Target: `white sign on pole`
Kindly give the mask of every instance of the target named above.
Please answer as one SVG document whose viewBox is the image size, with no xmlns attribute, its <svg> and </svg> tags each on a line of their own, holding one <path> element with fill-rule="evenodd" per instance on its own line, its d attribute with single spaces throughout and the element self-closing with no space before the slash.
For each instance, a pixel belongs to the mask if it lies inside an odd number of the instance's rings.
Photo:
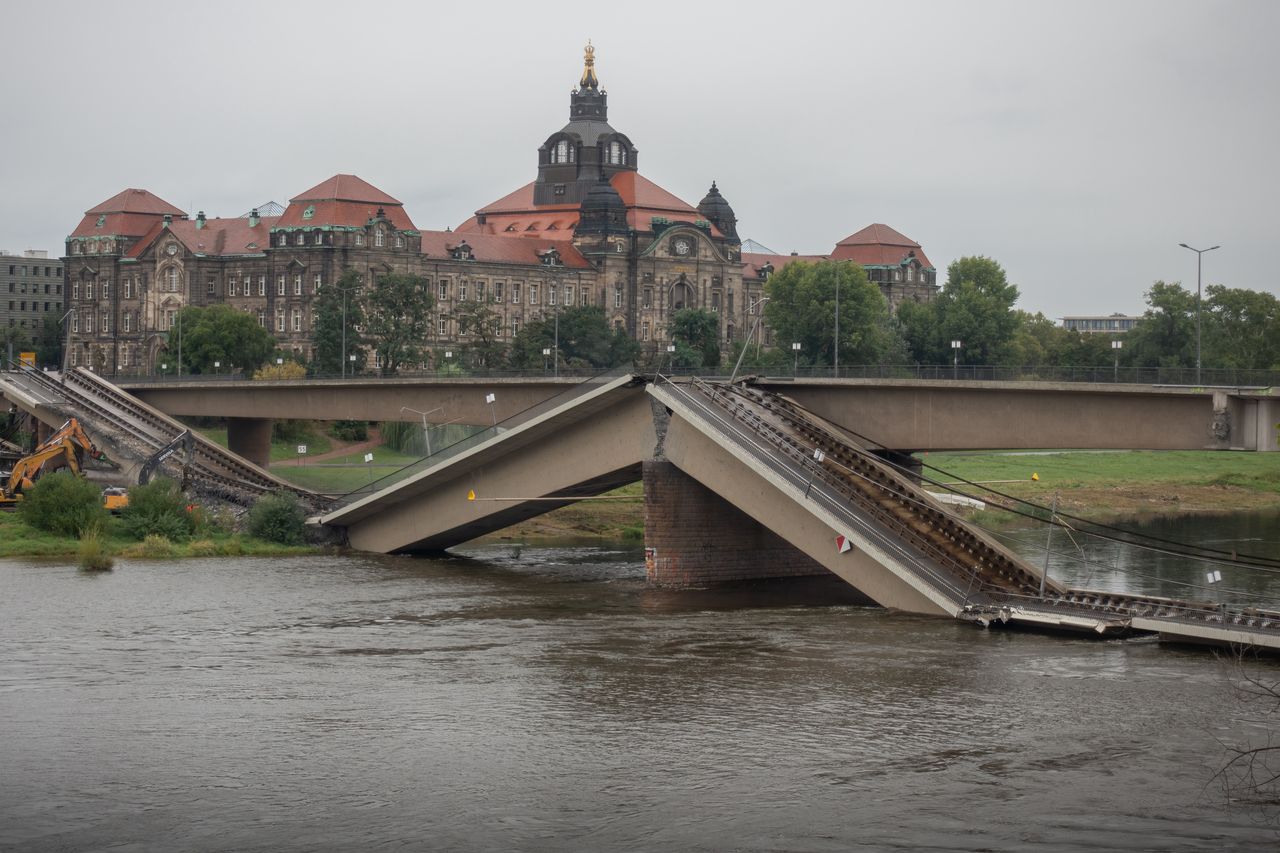
<svg viewBox="0 0 1280 853">
<path fill-rule="evenodd" d="M 494 403 L 496 399 L 496 395 L 494 393 L 490 393 L 486 395 L 485 401 L 488 405 Z"/>
<path fill-rule="evenodd" d="M 822 462 L 825 458 L 825 454 L 819 449 L 815 448 L 813 455 L 813 457 L 818 463 Z"/>
<path fill-rule="evenodd" d="M 297 453 L 300 455 L 305 455 L 307 451 L 307 445 L 303 444 L 299 444 L 297 447 Z"/>
<path fill-rule="evenodd" d="M 1214 570 L 1207 573 L 1206 578 L 1207 582 L 1211 584 L 1219 582 L 1222 580 L 1222 574 L 1220 570 Z"/>
<path fill-rule="evenodd" d="M 370 463 L 373 461 L 374 455 L 372 452 L 364 453 L 364 460 L 366 463 Z"/>
</svg>

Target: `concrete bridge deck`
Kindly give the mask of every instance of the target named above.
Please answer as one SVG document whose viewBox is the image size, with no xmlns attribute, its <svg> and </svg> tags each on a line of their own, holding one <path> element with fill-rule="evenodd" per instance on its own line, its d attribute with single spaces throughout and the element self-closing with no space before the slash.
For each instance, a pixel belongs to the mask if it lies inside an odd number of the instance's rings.
<svg viewBox="0 0 1280 853">
<path fill-rule="evenodd" d="M 863 378 L 761 378 L 759 386 L 788 396 L 829 421 L 890 448 L 903 451 L 1007 449 L 1227 449 L 1273 451 L 1280 449 L 1280 390 L 1271 388 L 1216 388 L 1105 383 Z M 215 416 L 250 421 L 277 418 L 395 420 L 417 420 L 403 406 L 432 413 L 427 419 L 483 425 L 502 420 L 576 385 L 581 379 L 546 377 L 536 378 L 437 376 L 349 380 L 327 379 L 270 382 L 221 380 L 149 381 L 128 386 L 136 396 L 168 414 L 183 416 Z"/>
</svg>

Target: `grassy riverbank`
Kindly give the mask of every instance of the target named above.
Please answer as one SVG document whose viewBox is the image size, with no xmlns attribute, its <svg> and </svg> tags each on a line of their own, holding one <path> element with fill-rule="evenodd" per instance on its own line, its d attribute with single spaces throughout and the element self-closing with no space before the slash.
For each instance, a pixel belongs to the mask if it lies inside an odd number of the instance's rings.
<svg viewBox="0 0 1280 853">
<path fill-rule="evenodd" d="M 921 457 L 926 464 L 948 473 L 925 470 L 926 477 L 949 483 L 961 478 L 974 482 L 1005 481 L 991 487 L 1015 497 L 1047 505 L 1056 490 L 1062 511 L 1103 521 L 1161 515 L 1280 510 L 1280 453 L 1184 452 L 1125 451 L 1121 452 L 1068 452 L 929 454 Z M 580 502 L 494 534 L 491 538 L 524 540 L 583 536 L 617 540 L 643 537 L 643 501 Z M 994 508 L 994 498 L 987 497 L 993 506 L 976 517 L 982 525 L 1020 521 L 1017 517 Z M 637 483 L 610 494 L 638 497 L 643 493 Z M 960 486 L 963 491 L 983 497 L 979 488 Z M 930 484 L 930 491 L 944 491 Z"/>
<path fill-rule="evenodd" d="M 214 532 L 181 543 L 141 542 L 124 535 L 112 522 L 102 538 L 105 553 L 112 556 L 130 558 L 166 558 L 228 556 L 276 556 L 317 553 L 317 549 L 310 546 L 286 546 L 263 541 L 246 535 Z M 14 512 L 0 512 L 0 557 L 32 557 L 71 558 L 77 555 L 80 540 L 55 535 L 30 527 Z"/>
</svg>

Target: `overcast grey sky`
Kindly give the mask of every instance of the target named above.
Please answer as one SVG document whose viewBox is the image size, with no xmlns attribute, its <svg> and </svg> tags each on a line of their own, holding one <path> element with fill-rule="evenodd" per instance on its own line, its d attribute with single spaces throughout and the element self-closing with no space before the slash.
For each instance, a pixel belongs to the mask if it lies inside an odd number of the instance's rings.
<svg viewBox="0 0 1280 853">
<path fill-rule="evenodd" d="M 268 199 L 281 202 L 338 172 L 355 173 L 402 201 L 420 229 L 456 226 L 475 210 L 536 177 L 536 147 L 567 120 L 568 94 L 581 72 L 582 45 L 592 38 L 612 124 L 637 144 L 642 174 L 695 205 L 714 178 L 739 216 L 739 232 L 781 252 L 826 253 L 842 238 L 872 222 L 886 223 L 920 242 L 940 272 L 956 257 L 981 253 L 999 260 L 1022 291 L 1021 307 L 1050 315 L 1141 311 L 1144 291 L 1157 278 L 1195 285 L 1195 256 L 1177 244 L 1223 247 L 1205 257 L 1205 282 L 1276 292 L 1280 129 L 1280 2 L 896 2 L 584 3 L 236 2 L 17 2 L 3 6 L 0 249 L 46 248 L 57 254 L 84 211 L 127 187 L 144 187 L 185 210 L 233 217 Z"/>
</svg>

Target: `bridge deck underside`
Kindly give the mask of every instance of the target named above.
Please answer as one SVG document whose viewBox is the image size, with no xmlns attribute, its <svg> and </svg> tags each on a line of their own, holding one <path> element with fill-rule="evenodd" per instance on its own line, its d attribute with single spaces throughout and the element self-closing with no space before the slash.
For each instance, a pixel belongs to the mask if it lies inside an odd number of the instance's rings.
<svg viewBox="0 0 1280 853">
<path fill-rule="evenodd" d="M 349 543 L 358 549 L 389 553 L 422 553 L 442 550 L 571 503 L 557 498 L 588 497 L 640 480 L 642 462 L 652 455 L 656 439 L 649 403 L 642 388 L 620 384 L 527 424 L 522 424 L 377 493 L 322 517 L 321 523 L 345 527 Z M 475 492 L 476 500 L 467 500 L 468 492 Z"/>
</svg>

